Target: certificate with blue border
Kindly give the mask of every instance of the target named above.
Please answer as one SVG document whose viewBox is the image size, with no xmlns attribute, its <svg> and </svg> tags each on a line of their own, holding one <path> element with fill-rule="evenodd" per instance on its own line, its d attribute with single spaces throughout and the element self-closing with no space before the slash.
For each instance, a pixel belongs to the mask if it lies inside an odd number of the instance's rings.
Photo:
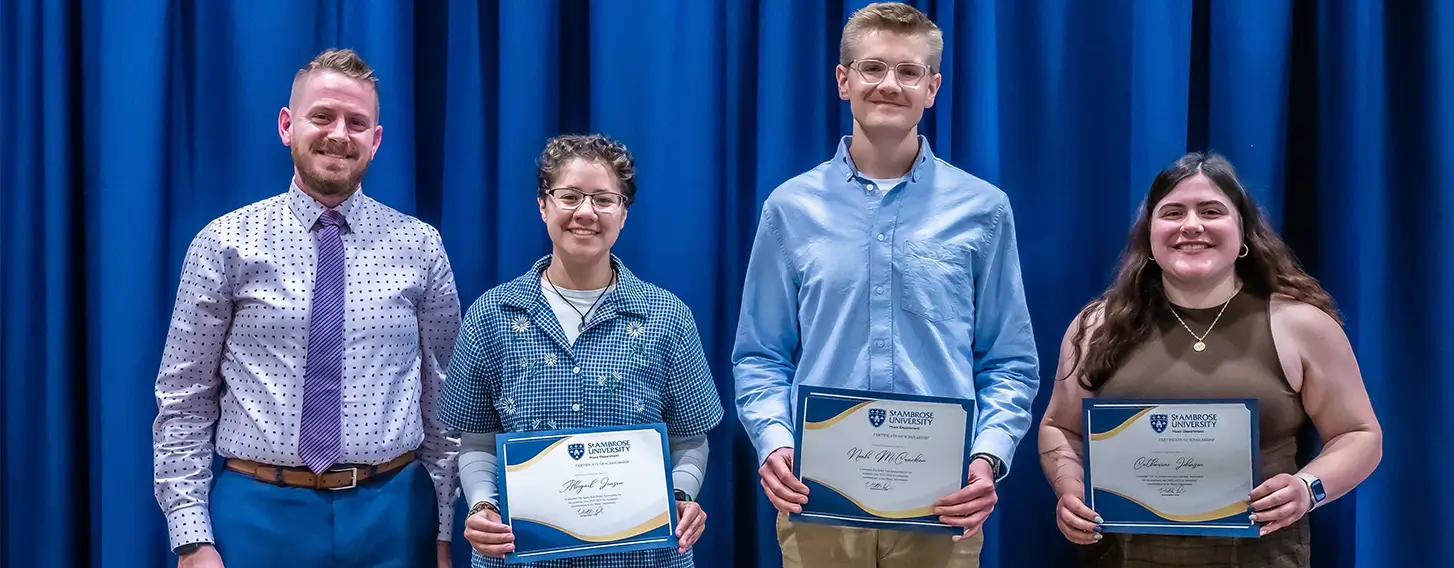
<svg viewBox="0 0 1454 568">
<path fill-rule="evenodd" d="M 798 388 L 793 472 L 809 489 L 808 501 L 799 513 L 790 514 L 790 520 L 881 529 L 911 530 L 957 534 L 964 530 L 941 522 L 933 510 L 935 501 L 965 487 L 967 480 L 975 407 L 968 400 L 805 386 Z"/>
<path fill-rule="evenodd" d="M 679 546 L 675 536 L 677 521 L 670 470 L 667 430 L 664 423 L 612 428 L 592 428 L 503 434 L 498 437 L 501 521 L 510 526 L 514 536 L 515 551 L 506 556 L 506 563 L 536 562 L 550 559 Z"/>
<path fill-rule="evenodd" d="M 1256 399 L 1088 399 L 1083 400 L 1086 504 L 1102 518 L 1101 532 L 1236 537 L 1257 537 L 1261 528 L 1250 520 L 1249 495 L 1259 482 L 1258 404 Z"/>
</svg>

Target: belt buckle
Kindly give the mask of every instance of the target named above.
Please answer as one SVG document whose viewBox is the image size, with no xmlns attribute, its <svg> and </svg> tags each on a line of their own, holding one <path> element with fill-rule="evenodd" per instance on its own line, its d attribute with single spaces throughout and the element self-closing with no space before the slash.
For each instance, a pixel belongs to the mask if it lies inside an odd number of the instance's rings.
<svg viewBox="0 0 1454 568">
<path fill-rule="evenodd" d="M 350 467 L 352 468 L 340 469 L 330 469 L 326 472 L 342 472 L 347 471 L 351 472 L 352 478 L 350 483 L 348 486 L 327 488 L 332 491 L 351 489 L 357 487 L 358 477 L 358 467 Z"/>
</svg>

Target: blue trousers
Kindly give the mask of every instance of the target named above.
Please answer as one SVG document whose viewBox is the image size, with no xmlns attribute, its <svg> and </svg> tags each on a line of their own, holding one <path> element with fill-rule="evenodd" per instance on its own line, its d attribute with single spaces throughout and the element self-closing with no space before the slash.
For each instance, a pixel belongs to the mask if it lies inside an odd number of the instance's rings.
<svg viewBox="0 0 1454 568">
<path fill-rule="evenodd" d="M 210 493 L 210 513 L 218 552 L 227 568 L 339 567 L 408 568 L 434 567 L 437 563 L 438 507 L 431 479 L 417 461 L 384 478 L 365 482 L 352 489 L 335 491 L 277 486 L 225 469 L 218 475 Z"/>
</svg>

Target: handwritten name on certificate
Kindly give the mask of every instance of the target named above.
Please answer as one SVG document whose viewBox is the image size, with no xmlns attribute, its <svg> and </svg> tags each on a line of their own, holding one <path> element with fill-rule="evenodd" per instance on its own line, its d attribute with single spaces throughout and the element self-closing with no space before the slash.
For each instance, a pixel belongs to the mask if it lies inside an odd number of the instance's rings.
<svg viewBox="0 0 1454 568">
<path fill-rule="evenodd" d="M 1257 413 L 1255 400 L 1203 401 L 1184 400 L 1126 401 L 1087 399 L 1084 404 L 1086 427 L 1086 503 L 1102 517 L 1103 532 L 1230 536 L 1257 536 L 1258 527 L 1250 521 L 1248 495 L 1257 483 Z"/>
<path fill-rule="evenodd" d="M 933 510 L 933 502 L 964 487 L 967 477 L 966 447 L 972 411 L 964 401 L 823 388 L 801 387 L 799 438 L 795 460 L 796 473 L 809 488 L 809 501 L 795 520 L 888 529 L 959 530 L 939 521 Z"/>
<path fill-rule="evenodd" d="M 502 516 L 515 535 L 516 551 L 506 559 L 511 562 L 530 562 L 584 555 L 676 546 L 674 501 L 669 480 L 665 426 L 659 425 L 624 429 L 587 429 L 570 431 L 525 433 L 502 436 L 498 443 L 502 474 Z"/>
</svg>

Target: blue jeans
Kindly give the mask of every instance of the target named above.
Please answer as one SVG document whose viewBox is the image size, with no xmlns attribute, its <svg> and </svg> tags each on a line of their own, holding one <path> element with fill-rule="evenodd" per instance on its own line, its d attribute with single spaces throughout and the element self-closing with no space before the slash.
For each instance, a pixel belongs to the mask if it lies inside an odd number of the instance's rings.
<svg viewBox="0 0 1454 568">
<path fill-rule="evenodd" d="M 411 568 L 436 566 L 438 526 L 437 505 L 431 478 L 417 461 L 381 479 L 367 481 L 352 489 L 334 491 L 277 486 L 225 469 L 218 475 L 210 493 L 210 510 L 217 550 L 227 568 L 342 567 Z"/>
</svg>

